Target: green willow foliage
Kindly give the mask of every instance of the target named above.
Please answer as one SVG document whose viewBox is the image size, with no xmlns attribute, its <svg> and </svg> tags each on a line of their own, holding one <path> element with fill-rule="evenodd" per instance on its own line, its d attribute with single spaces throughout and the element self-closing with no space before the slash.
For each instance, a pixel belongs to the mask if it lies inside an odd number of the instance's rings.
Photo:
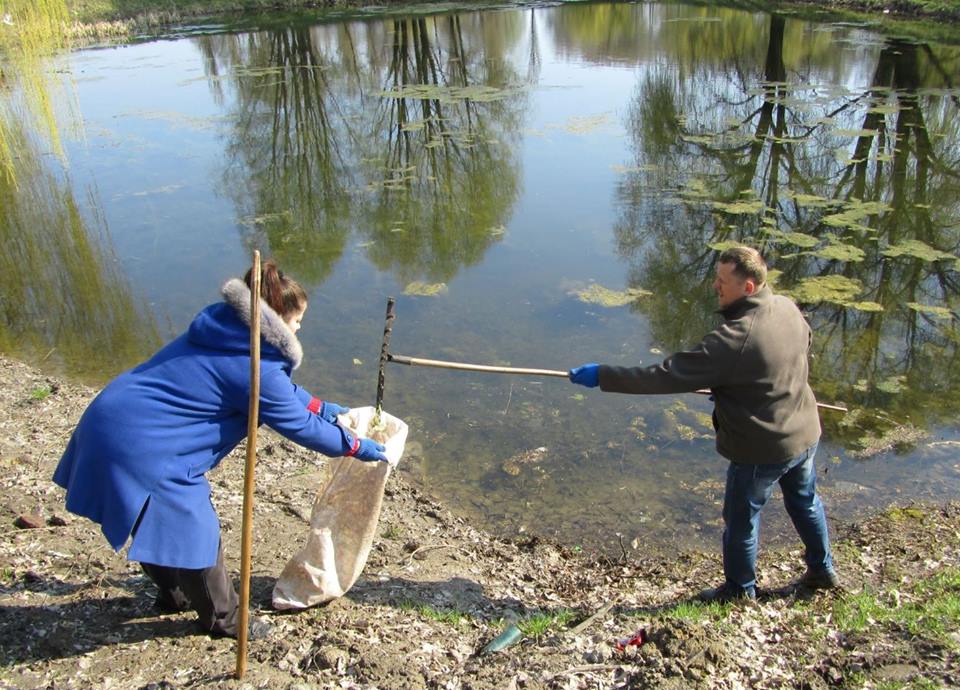
<svg viewBox="0 0 960 690">
<path fill-rule="evenodd" d="M 40 66 L 42 58 L 63 49 L 65 42 L 65 30 L 69 16 L 64 0 L 1 0 L 0 5 L 0 95 L 0 161 L 0 171 L 9 180 L 15 179 L 13 146 L 15 135 L 10 128 L 10 123 L 16 119 L 26 117 L 33 120 L 39 125 L 54 151 L 62 155 L 59 131 L 49 88 Z M 10 92 L 17 87 L 22 95 L 25 112 L 18 111 L 14 99 L 10 98 Z"/>
<path fill-rule="evenodd" d="M 4 80 L 0 102 L 0 244 L 4 249 L 0 254 L 0 350 L 34 361 L 53 363 L 84 379 L 95 380 L 119 364 L 132 364 L 160 342 L 156 327 L 131 297 L 129 288 L 109 256 L 106 224 L 97 195 L 90 193 L 85 205 L 78 201 L 67 173 L 52 93 L 56 87 L 48 81 L 48 58 L 64 48 L 65 4 L 56 0 L 17 0 L 0 4 Z M 82 206 L 91 209 L 87 218 Z"/>
</svg>

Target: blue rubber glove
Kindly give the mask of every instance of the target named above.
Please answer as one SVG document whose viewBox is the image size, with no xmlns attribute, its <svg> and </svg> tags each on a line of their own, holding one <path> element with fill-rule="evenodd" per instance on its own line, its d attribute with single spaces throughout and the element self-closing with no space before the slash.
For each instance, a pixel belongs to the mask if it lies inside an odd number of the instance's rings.
<svg viewBox="0 0 960 690">
<path fill-rule="evenodd" d="M 319 416 L 331 423 L 336 423 L 338 415 L 346 413 L 350 411 L 350 407 L 344 407 L 332 402 L 324 401 L 319 412 Z"/>
<path fill-rule="evenodd" d="M 577 384 L 592 388 L 599 386 L 599 365 L 595 363 L 589 363 L 570 370 L 568 374 L 571 382 Z"/>
<path fill-rule="evenodd" d="M 384 453 L 385 449 L 383 445 L 371 440 L 363 437 L 360 441 L 359 447 L 353 457 L 365 461 L 375 461 L 390 462 Z"/>
</svg>

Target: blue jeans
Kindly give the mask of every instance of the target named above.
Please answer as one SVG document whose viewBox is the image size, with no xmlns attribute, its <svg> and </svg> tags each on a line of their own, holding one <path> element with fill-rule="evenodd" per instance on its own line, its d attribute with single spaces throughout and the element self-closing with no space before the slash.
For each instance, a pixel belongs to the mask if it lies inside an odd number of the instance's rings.
<svg viewBox="0 0 960 690">
<path fill-rule="evenodd" d="M 723 513 L 725 527 L 723 535 L 723 561 L 726 584 L 736 591 L 755 593 L 756 577 L 755 569 L 761 511 L 771 495 L 775 483 L 779 483 L 783 494 L 785 508 L 806 548 L 805 561 L 810 570 L 822 572 L 833 568 L 826 518 L 822 502 L 816 492 L 816 476 L 814 458 L 818 444 L 815 444 L 798 456 L 782 464 L 757 465 L 730 463 L 727 473 Z"/>
</svg>

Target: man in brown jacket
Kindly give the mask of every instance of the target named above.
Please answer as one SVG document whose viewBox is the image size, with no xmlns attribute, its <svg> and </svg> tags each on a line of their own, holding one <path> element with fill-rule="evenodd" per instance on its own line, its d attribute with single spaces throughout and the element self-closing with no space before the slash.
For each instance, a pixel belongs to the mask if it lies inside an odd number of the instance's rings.
<svg viewBox="0 0 960 690">
<path fill-rule="evenodd" d="M 760 513 L 778 482 L 782 490 L 785 507 L 806 548 L 805 557 L 807 569 L 800 584 L 813 589 L 838 587 L 838 580 L 834 570 L 824 509 L 817 492 L 814 458 L 821 433 L 814 394 L 808 384 L 808 356 L 812 331 L 793 301 L 774 294 L 766 284 L 767 266 L 757 250 L 742 246 L 725 250 L 719 258 L 714 285 L 724 322 L 692 349 L 675 353 L 658 365 L 634 368 L 587 364 L 569 371 L 571 382 L 609 392 L 640 394 L 670 394 L 710 388 L 715 404 L 713 416 L 718 452 L 730 461 L 727 473 L 724 506 L 723 556 L 725 583 L 700 594 L 704 600 L 723 601 L 756 597 L 756 560 Z"/>
</svg>

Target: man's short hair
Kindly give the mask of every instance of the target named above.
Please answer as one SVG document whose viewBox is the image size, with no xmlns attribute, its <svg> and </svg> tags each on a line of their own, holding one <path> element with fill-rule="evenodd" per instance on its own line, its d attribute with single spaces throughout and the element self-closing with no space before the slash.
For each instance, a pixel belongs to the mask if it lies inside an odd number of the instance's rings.
<svg viewBox="0 0 960 690">
<path fill-rule="evenodd" d="M 750 279 L 759 287 L 766 283 L 767 275 L 767 266 L 759 251 L 751 247 L 745 246 L 736 246 L 727 249 L 722 252 L 719 259 L 720 263 L 733 264 L 733 273 L 743 280 Z"/>
</svg>

